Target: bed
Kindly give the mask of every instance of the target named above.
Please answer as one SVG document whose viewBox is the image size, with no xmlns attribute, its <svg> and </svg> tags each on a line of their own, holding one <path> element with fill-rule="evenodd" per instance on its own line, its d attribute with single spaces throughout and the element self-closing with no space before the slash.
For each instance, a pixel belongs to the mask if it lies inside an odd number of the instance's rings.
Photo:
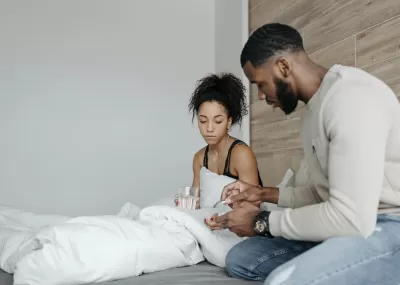
<svg viewBox="0 0 400 285">
<path fill-rule="evenodd" d="M 108 285 L 163 284 L 197 284 L 207 282 L 214 284 L 246 284 L 246 282 L 228 277 L 225 270 L 225 258 L 231 248 L 244 239 L 228 230 L 212 231 L 204 224 L 204 219 L 231 210 L 228 206 L 220 205 L 220 196 L 224 186 L 229 183 L 226 177 L 203 170 L 200 183 L 211 194 L 202 196 L 200 203 L 203 207 L 194 211 L 175 206 L 172 198 L 141 208 L 127 201 L 116 215 L 67 217 L 65 216 L 37 214 L 4 205 L 0 207 L 0 243 L 0 263 L 6 272 L 14 272 L 13 276 L 18 283 L 40 285 L 45 283 L 58 284 L 92 284 L 97 280 L 113 280 L 126 277 L 117 281 L 101 283 Z M 0 271 L 0 285 L 13 284 L 12 275 Z M 154 272 L 150 274 L 141 274 L 144 272 Z"/>
<path fill-rule="evenodd" d="M 228 277 L 225 270 L 216 266 L 214 266 L 206 262 L 204 262 L 197 265 L 188 267 L 176 268 L 139 276 L 115 281 L 111 282 L 97 283 L 103 285 L 143 285 L 150 284 L 154 285 L 185 284 L 191 285 L 208 283 L 215 285 L 258 284 L 262 284 L 261 282 L 245 281 Z M 13 285 L 13 280 L 12 275 L 0 270 L 0 285 Z"/>
</svg>

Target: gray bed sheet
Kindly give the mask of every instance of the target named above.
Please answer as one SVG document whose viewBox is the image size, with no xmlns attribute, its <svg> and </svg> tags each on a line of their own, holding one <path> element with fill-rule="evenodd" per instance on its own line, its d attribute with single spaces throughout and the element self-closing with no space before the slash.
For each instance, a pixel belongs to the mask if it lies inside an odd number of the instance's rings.
<svg viewBox="0 0 400 285">
<path fill-rule="evenodd" d="M 203 285 L 207 283 L 211 285 L 228 285 L 263 284 L 260 282 L 244 281 L 228 277 L 224 269 L 214 266 L 206 262 L 204 262 L 197 265 L 188 267 L 176 268 L 144 275 L 110 282 L 96 283 L 96 285 L 164 285 L 173 285 L 177 284 L 184 285 L 195 285 L 199 284 Z M 12 275 L 6 273 L 0 270 L 0 285 L 12 285 L 13 283 Z M 95 285 L 93 284 L 85 284 L 88 285 Z"/>
</svg>

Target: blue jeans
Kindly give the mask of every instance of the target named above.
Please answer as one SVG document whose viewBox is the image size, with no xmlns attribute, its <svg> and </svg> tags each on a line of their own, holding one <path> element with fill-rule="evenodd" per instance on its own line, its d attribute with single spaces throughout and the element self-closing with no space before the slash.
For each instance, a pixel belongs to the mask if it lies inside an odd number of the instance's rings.
<svg viewBox="0 0 400 285">
<path fill-rule="evenodd" d="M 292 241 L 281 238 L 270 239 L 263 237 L 249 238 L 233 247 L 227 256 L 226 265 L 229 275 L 236 278 L 258 281 L 265 281 L 264 285 L 395 285 L 400 284 L 400 217 L 385 215 L 379 215 L 375 231 L 369 238 L 355 237 L 344 237 L 332 238 L 320 243 Z"/>
</svg>

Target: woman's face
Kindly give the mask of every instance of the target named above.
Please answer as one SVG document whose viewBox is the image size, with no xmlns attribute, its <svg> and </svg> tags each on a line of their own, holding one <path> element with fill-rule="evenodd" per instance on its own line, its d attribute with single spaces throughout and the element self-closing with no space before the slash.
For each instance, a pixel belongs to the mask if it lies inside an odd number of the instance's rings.
<svg viewBox="0 0 400 285">
<path fill-rule="evenodd" d="M 209 145 L 214 145 L 220 142 L 226 135 L 231 125 L 232 119 L 228 118 L 228 114 L 226 109 L 220 103 L 213 101 L 209 102 L 205 102 L 201 104 L 198 113 L 198 124 L 201 134 L 205 140 Z"/>
</svg>

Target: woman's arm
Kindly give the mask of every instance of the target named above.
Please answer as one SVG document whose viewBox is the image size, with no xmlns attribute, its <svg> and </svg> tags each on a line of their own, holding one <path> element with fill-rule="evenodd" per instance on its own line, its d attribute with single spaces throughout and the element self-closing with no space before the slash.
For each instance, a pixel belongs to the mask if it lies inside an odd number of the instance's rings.
<svg viewBox="0 0 400 285">
<path fill-rule="evenodd" d="M 198 152 L 194 155 L 193 162 L 193 180 L 192 187 L 194 187 L 198 189 L 198 198 L 196 202 L 196 208 L 197 210 L 200 206 L 200 173 L 201 163 L 200 165 L 201 160 L 200 158 L 201 154 L 202 153 Z"/>
<path fill-rule="evenodd" d="M 253 152 L 248 146 L 244 145 L 236 145 L 232 151 L 231 159 L 230 168 L 236 172 L 240 180 L 244 182 L 252 185 L 259 186 L 258 170 L 257 161 L 255 156 Z"/>
<path fill-rule="evenodd" d="M 201 167 L 199 161 L 199 152 L 195 154 L 193 160 L 193 180 L 192 187 L 199 188 L 200 186 L 200 169 Z"/>
</svg>

